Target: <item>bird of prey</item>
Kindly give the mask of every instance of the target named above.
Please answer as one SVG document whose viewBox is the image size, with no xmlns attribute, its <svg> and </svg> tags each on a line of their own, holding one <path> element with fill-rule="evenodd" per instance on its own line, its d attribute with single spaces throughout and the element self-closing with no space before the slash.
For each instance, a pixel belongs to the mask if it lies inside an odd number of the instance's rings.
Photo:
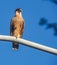
<svg viewBox="0 0 57 65">
<path fill-rule="evenodd" d="M 18 38 L 22 38 L 24 30 L 24 20 L 22 16 L 22 10 L 19 8 L 15 10 L 15 15 L 12 19 L 10 23 L 10 35 L 15 37 Z M 12 45 L 13 50 L 17 50 L 19 48 L 19 44 L 15 42 L 13 42 Z"/>
</svg>

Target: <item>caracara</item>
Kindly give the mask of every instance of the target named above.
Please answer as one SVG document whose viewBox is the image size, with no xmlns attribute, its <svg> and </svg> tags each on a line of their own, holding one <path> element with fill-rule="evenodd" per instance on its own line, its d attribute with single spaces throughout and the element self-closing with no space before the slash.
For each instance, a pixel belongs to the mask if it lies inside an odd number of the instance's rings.
<svg viewBox="0 0 57 65">
<path fill-rule="evenodd" d="M 22 38 L 24 30 L 24 20 L 22 16 L 22 10 L 19 8 L 15 10 L 15 15 L 12 19 L 10 25 L 10 35 L 15 37 L 18 38 Z M 13 50 L 17 50 L 19 46 L 19 44 L 15 42 L 13 42 L 12 45 Z"/>
</svg>

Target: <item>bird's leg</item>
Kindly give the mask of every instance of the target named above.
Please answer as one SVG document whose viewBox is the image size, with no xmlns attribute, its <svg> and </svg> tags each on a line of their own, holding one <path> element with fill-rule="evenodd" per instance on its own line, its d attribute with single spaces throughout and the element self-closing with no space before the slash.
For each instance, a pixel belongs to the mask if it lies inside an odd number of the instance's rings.
<svg viewBox="0 0 57 65">
<path fill-rule="evenodd" d="M 18 36 L 16 36 L 16 40 L 18 38 L 21 38 L 21 35 L 18 34 Z"/>
<path fill-rule="evenodd" d="M 16 39 L 18 38 L 17 36 Z"/>
</svg>

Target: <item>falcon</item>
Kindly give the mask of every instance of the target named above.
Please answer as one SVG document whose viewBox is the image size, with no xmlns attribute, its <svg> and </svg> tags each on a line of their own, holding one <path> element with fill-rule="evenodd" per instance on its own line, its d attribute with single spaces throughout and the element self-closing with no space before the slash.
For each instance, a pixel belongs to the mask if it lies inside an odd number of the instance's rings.
<svg viewBox="0 0 57 65">
<path fill-rule="evenodd" d="M 19 8 L 15 10 L 15 15 L 12 19 L 10 23 L 10 36 L 13 36 L 17 38 L 22 38 L 24 30 L 24 20 L 22 16 L 22 10 Z M 12 48 L 13 50 L 17 50 L 19 47 L 19 43 L 13 42 L 12 43 Z"/>
</svg>

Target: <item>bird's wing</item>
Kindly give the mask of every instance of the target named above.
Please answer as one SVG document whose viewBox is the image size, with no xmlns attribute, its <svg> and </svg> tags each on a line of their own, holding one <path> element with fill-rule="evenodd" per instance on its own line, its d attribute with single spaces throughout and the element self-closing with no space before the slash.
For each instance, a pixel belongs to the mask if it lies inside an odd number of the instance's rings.
<svg viewBox="0 0 57 65">
<path fill-rule="evenodd" d="M 24 31 L 24 21 L 22 23 L 21 30 L 22 34 Z"/>
<path fill-rule="evenodd" d="M 14 26 L 13 21 L 14 20 L 11 20 L 10 25 L 10 35 L 12 36 Z"/>
</svg>

